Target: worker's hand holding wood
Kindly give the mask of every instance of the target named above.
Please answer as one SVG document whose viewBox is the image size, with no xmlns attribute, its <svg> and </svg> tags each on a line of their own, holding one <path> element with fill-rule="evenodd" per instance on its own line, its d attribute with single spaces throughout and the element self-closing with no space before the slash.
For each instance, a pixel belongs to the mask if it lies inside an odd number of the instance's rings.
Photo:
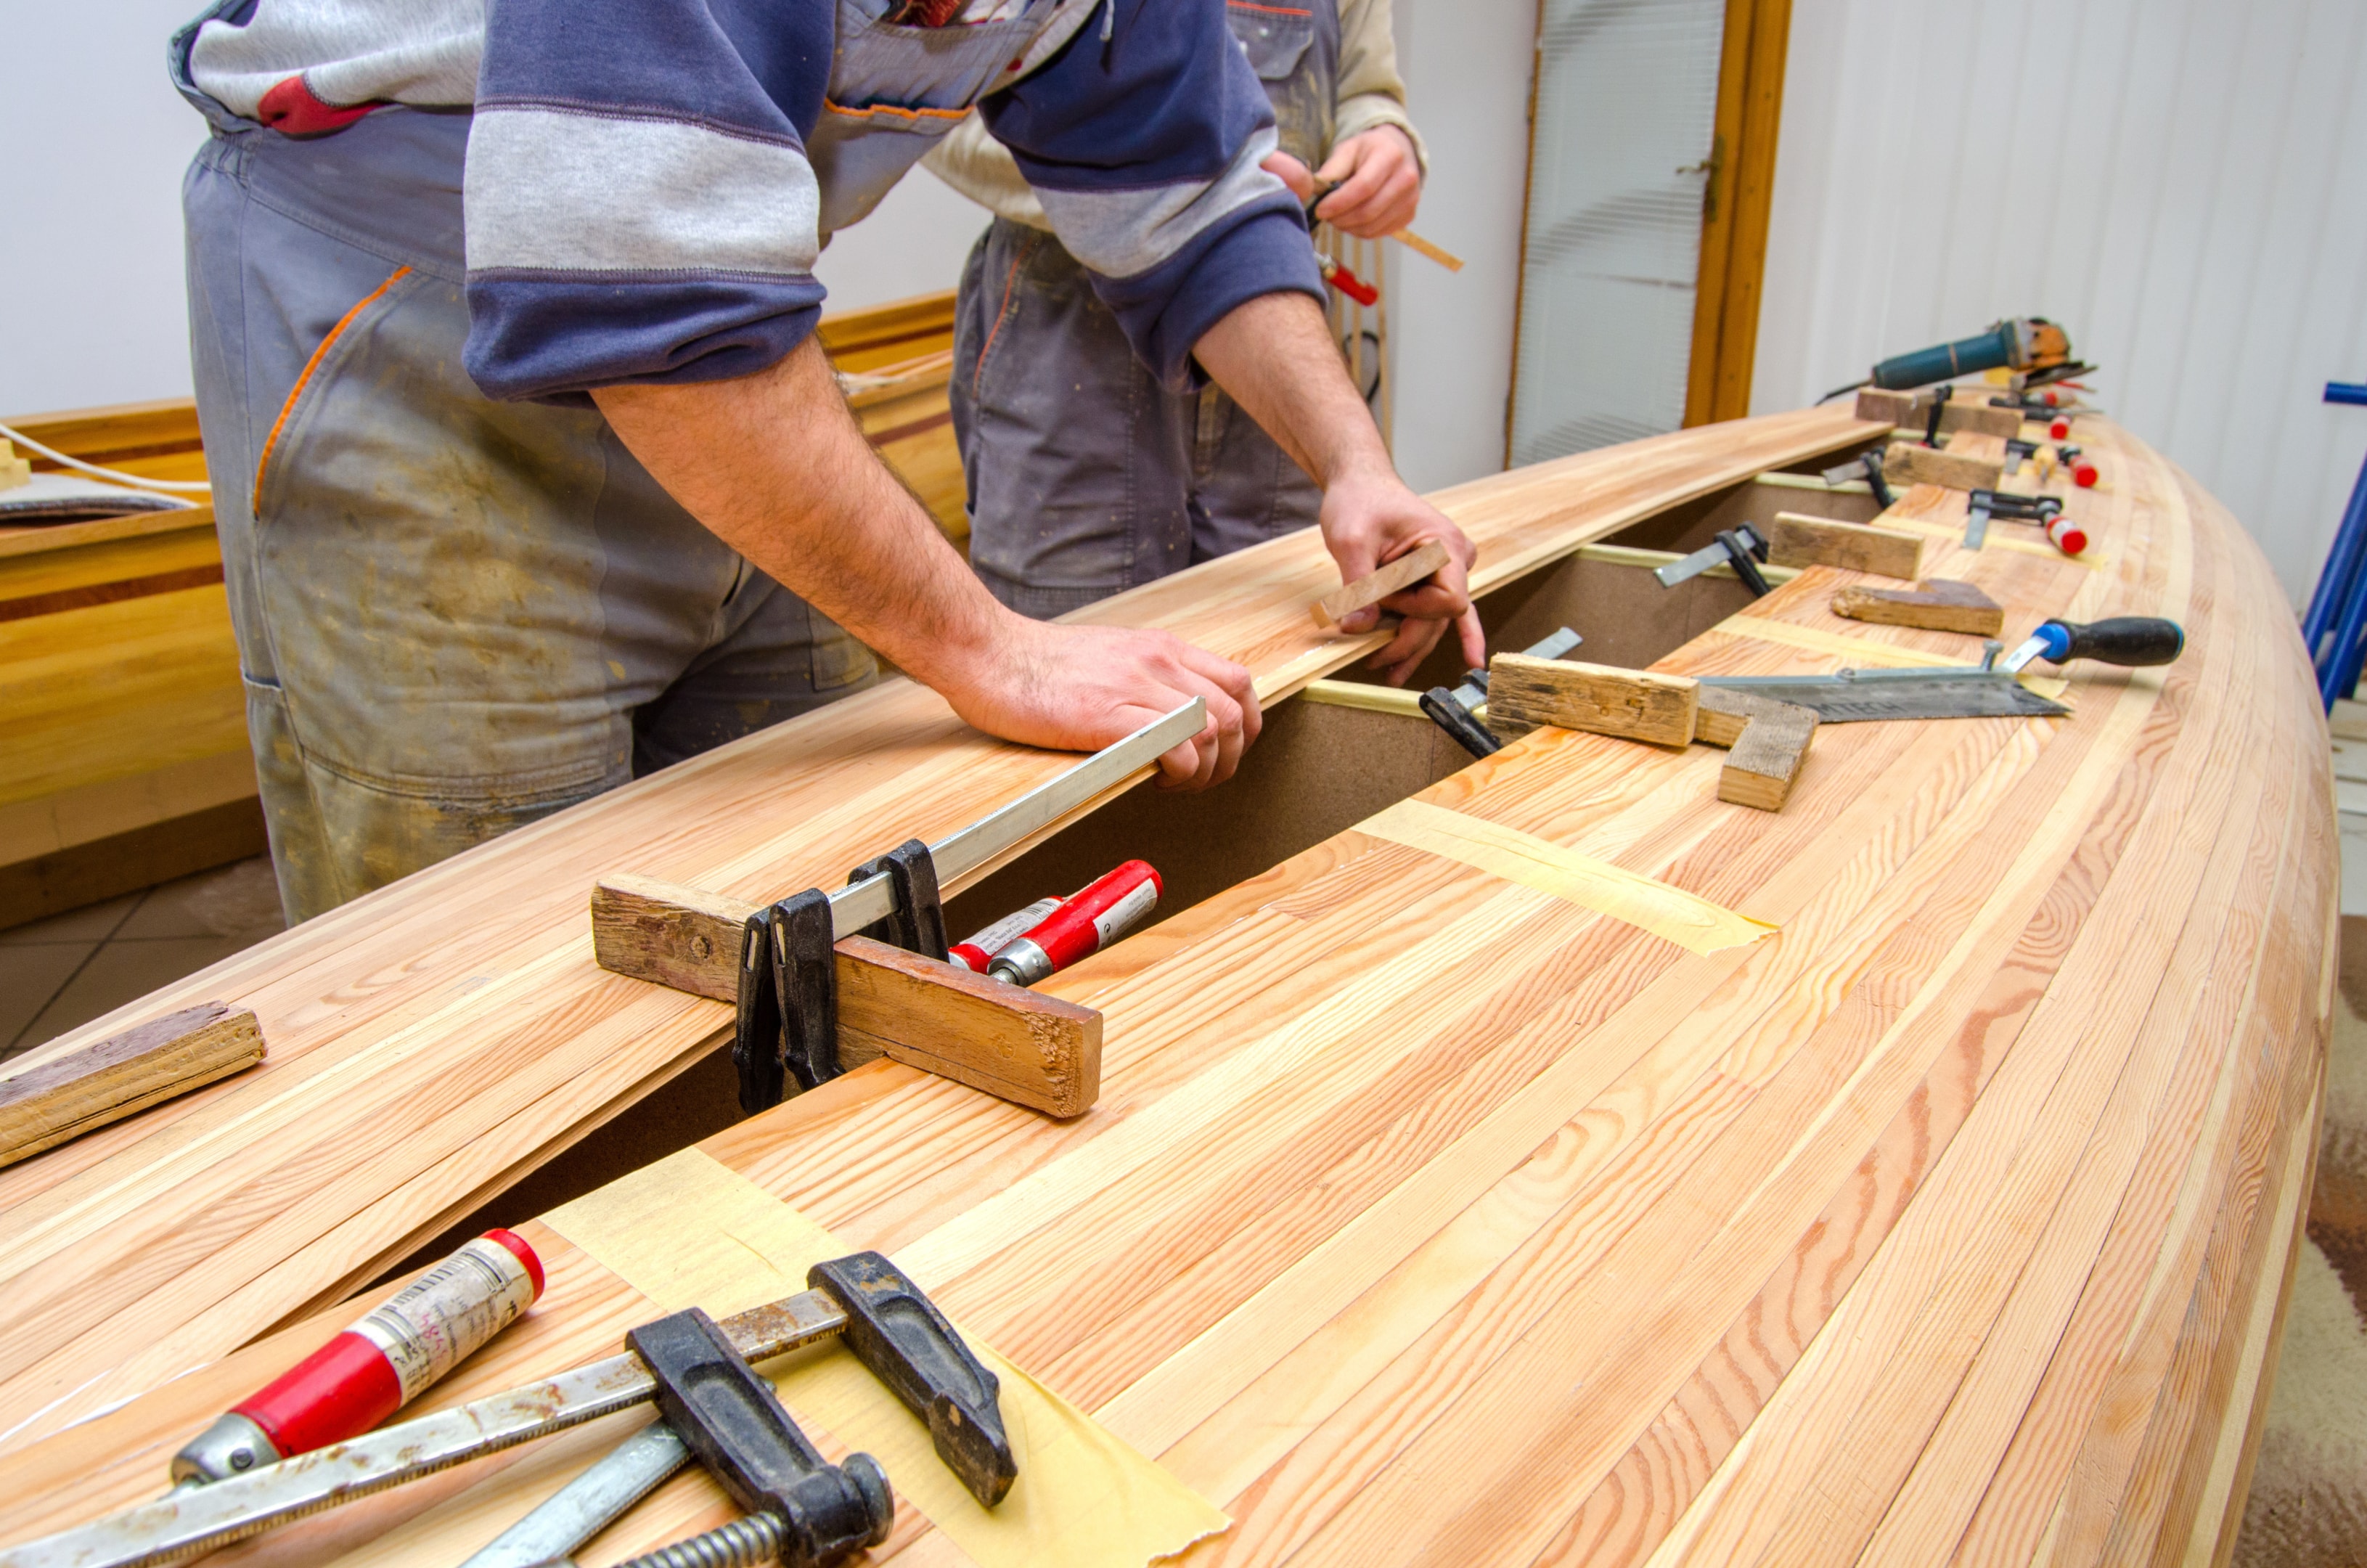
<svg viewBox="0 0 2367 1568">
<path fill-rule="evenodd" d="M 1199 736 L 1161 756 L 1161 788 L 1200 790 L 1232 775 L 1241 754 L 1260 732 L 1261 713 L 1251 671 L 1162 631 L 1116 627 L 1052 625 L 1013 615 L 1002 624 L 1003 638 L 980 678 L 936 686 L 966 721 L 991 733 L 1058 750 L 1099 751 L 1195 697 L 1206 699 L 1209 721 Z"/>
<path fill-rule="evenodd" d="M 1059 626 L 1026 619 L 997 603 L 915 500 L 882 465 L 850 415 L 817 344 L 810 340 L 770 369 L 731 381 L 602 387 L 593 397 L 632 453 L 698 520 L 757 566 L 946 699 L 966 722 L 1005 739 L 1061 750 L 1097 751 L 1197 696 L 1207 700 L 1208 728 L 1160 760 L 1168 787 L 1197 789 L 1224 780 L 1258 731 L 1259 710 L 1250 672 L 1161 631 Z"/>
<path fill-rule="evenodd" d="M 1371 661 L 1392 684 L 1401 684 L 1453 621 L 1468 665 L 1485 664 L 1485 644 L 1467 584 L 1478 550 L 1455 523 L 1411 491 L 1398 475 L 1368 408 L 1353 388 L 1316 301 L 1299 293 L 1274 293 L 1249 300 L 1225 315 L 1195 343 L 1194 357 L 1325 490 L 1319 525 L 1344 583 L 1352 583 L 1434 539 L 1451 557 L 1433 575 L 1341 619 L 1342 631 L 1370 631 L 1384 609 L 1405 617 L 1395 636 Z"/>
<path fill-rule="evenodd" d="M 1469 595 L 1468 574 L 1476 560 L 1477 549 L 1455 524 L 1390 474 L 1384 476 L 1361 474 L 1337 482 L 1327 489 L 1320 517 L 1322 534 L 1345 583 L 1352 583 L 1432 541 L 1444 547 L 1447 559 L 1433 574 L 1341 619 L 1340 630 L 1352 633 L 1373 630 L 1385 609 L 1402 617 L 1395 637 L 1367 661 L 1367 667 L 1383 670 L 1389 685 L 1402 685 L 1452 623 L 1456 627 L 1466 665 L 1483 667 L 1487 661 L 1484 636 Z"/>
</svg>

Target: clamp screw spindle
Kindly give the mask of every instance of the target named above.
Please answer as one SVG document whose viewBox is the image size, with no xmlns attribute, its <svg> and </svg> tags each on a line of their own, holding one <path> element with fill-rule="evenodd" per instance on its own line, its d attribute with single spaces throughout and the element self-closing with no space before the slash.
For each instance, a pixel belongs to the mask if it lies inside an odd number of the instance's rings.
<svg viewBox="0 0 2367 1568">
<path fill-rule="evenodd" d="M 785 1528 L 778 1517 L 768 1512 L 741 1517 L 719 1528 L 629 1560 L 619 1568 L 749 1568 L 778 1559 L 785 1538 Z"/>
</svg>

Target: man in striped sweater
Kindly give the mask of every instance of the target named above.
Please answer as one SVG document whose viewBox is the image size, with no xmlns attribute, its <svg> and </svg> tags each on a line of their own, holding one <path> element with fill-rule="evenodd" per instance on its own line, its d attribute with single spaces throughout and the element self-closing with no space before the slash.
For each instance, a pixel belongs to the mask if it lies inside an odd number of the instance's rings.
<svg viewBox="0 0 2367 1568">
<path fill-rule="evenodd" d="M 1215 0 L 223 0 L 173 40 L 175 80 L 215 131 L 187 179 L 193 355 L 259 772 L 285 903 L 300 919 L 521 823 L 868 683 L 876 648 L 988 732 L 1039 745 L 1097 748 L 1194 695 L 1209 700 L 1208 731 L 1163 760 L 1173 783 L 1224 778 L 1259 725 L 1248 671 L 1155 631 L 1040 625 L 998 606 L 866 448 L 811 337 L 822 300 L 813 258 L 976 106 L 1148 368 L 1172 386 L 1212 379 L 1297 453 L 1329 494 L 1325 533 L 1345 578 L 1433 537 L 1456 556 L 1438 584 L 1399 597 L 1401 658 L 1468 615 L 1469 541 L 1399 483 L 1323 328 L 1319 281 L 1295 198 L 1262 164 L 1275 148 L 1273 115 Z"/>
</svg>

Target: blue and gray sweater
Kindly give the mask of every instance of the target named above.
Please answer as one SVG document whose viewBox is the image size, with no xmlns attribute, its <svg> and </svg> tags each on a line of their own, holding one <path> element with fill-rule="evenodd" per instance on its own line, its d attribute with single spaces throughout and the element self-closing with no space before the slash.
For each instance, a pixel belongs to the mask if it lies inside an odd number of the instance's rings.
<svg viewBox="0 0 2367 1568">
<path fill-rule="evenodd" d="M 775 363 L 812 332 L 824 294 L 810 268 L 829 233 L 858 219 L 974 105 L 1024 172 L 1060 239 L 1086 267 L 1139 355 L 1171 386 L 1189 384 L 1193 344 L 1225 313 L 1254 296 L 1322 290 L 1297 201 L 1259 163 L 1275 145 L 1268 97 L 1230 37 L 1221 0 L 226 0 L 176 40 L 176 67 L 231 113 L 290 134 L 329 134 L 384 104 L 474 107 L 464 179 L 470 374 L 492 397 L 576 402 L 596 386 L 735 378 Z"/>
</svg>

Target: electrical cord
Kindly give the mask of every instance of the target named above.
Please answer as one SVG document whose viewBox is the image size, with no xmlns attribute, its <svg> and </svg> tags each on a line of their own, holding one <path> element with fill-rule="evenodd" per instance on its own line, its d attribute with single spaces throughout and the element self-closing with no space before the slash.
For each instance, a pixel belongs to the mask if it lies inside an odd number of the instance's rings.
<svg viewBox="0 0 2367 1568">
<path fill-rule="evenodd" d="M 83 473 L 138 489 L 166 494 L 210 492 L 210 482 L 180 482 L 151 479 L 88 463 L 62 453 L 28 437 L 6 424 L 0 424 L 0 437 L 41 458 Z"/>
</svg>

